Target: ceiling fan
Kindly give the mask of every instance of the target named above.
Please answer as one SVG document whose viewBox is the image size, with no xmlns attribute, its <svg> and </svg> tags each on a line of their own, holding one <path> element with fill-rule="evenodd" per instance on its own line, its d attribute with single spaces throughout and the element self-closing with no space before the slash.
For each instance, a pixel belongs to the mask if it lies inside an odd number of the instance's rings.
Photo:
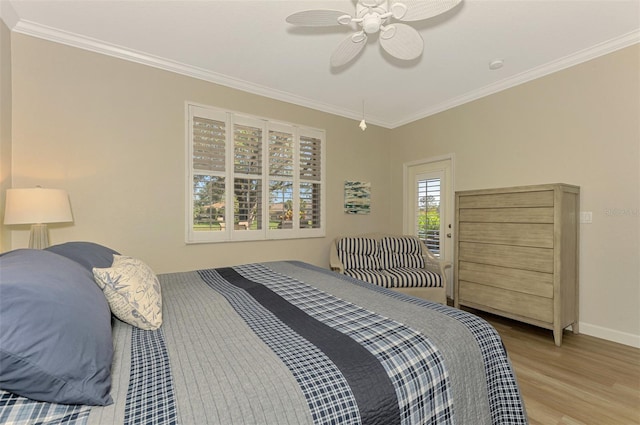
<svg viewBox="0 0 640 425">
<path fill-rule="evenodd" d="M 310 27 L 322 27 L 338 25 L 351 25 L 357 30 L 340 43 L 331 57 L 331 66 L 339 67 L 353 60 L 365 46 L 368 36 L 379 33 L 379 42 L 383 49 L 393 57 L 403 60 L 412 60 L 417 58 L 423 53 L 423 39 L 416 29 L 402 22 L 408 22 L 424 20 L 441 14 L 455 7 L 462 0 L 357 0 L 355 17 L 338 10 L 310 10 L 294 13 L 286 18 L 287 22 L 294 25 Z"/>
</svg>

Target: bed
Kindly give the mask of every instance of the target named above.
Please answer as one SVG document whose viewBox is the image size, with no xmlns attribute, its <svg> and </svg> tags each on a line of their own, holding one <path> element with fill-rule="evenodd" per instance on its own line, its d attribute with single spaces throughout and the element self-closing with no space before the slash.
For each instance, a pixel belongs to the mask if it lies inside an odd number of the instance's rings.
<svg viewBox="0 0 640 425">
<path fill-rule="evenodd" d="M 527 424 L 527 416 L 512 367 L 497 332 L 482 319 L 462 311 L 395 292 L 301 262 L 291 261 L 259 263 L 154 276 L 145 263 L 96 244 L 80 242 L 61 245 L 45 251 L 17 250 L 0 256 L 0 389 L 0 423 L 5 424 L 373 424 Z M 105 288 L 131 287 L 133 282 L 117 278 L 103 286 L 99 271 L 124 270 L 125 265 L 150 285 L 139 288 L 131 325 L 115 317 L 118 308 Z M 46 328 L 38 316 L 46 310 Z M 23 341 L 38 333 L 45 333 L 33 341 Z M 66 293 L 60 289 L 67 284 L 72 288 Z M 148 310 L 138 307 L 148 301 Z M 33 362 L 42 362 L 34 372 Z"/>
</svg>

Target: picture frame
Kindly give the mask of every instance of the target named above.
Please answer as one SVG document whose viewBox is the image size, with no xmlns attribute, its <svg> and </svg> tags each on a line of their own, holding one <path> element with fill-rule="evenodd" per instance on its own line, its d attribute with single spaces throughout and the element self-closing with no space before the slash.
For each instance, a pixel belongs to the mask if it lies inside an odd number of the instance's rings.
<svg viewBox="0 0 640 425">
<path fill-rule="evenodd" d="M 353 181 L 345 181 L 344 186 L 344 212 L 347 214 L 363 215 L 370 214 L 371 204 L 371 182 Z"/>
</svg>

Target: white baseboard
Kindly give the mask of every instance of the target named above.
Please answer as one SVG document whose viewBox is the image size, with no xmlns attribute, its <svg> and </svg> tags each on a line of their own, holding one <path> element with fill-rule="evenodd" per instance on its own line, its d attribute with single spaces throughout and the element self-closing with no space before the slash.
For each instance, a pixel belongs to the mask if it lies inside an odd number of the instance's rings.
<svg viewBox="0 0 640 425">
<path fill-rule="evenodd" d="M 579 327 L 580 333 L 607 340 L 622 344 L 631 346 L 636 348 L 640 348 L 640 335 L 622 332 L 603 327 L 582 322 L 580 322 Z"/>
</svg>

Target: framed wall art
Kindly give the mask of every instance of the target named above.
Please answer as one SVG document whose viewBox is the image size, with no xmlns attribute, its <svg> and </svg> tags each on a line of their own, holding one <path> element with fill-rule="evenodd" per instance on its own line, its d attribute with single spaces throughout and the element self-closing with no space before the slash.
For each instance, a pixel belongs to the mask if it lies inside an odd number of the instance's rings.
<svg viewBox="0 0 640 425">
<path fill-rule="evenodd" d="M 345 181 L 344 188 L 344 212 L 347 214 L 370 214 L 370 206 L 371 184 L 370 182 L 351 181 Z"/>
</svg>

